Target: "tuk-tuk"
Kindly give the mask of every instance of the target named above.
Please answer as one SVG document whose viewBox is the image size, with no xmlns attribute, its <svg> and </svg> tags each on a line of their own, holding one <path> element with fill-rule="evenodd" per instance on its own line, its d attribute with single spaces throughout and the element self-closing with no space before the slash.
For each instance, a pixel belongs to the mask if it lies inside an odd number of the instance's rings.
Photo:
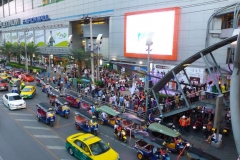
<svg viewBox="0 0 240 160">
<path fill-rule="evenodd" d="M 206 152 L 205 152 L 202 150 L 198 148 L 192 147 L 191 147 L 187 150 L 187 154 L 186 154 L 189 160 L 220 160 L 220 159 Z"/>
<path fill-rule="evenodd" d="M 62 116 L 63 116 L 67 119 L 68 119 L 70 112 L 70 107 L 68 102 L 66 102 L 66 100 L 62 97 L 57 97 L 54 102 L 55 108 L 56 113 Z"/>
<path fill-rule="evenodd" d="M 54 106 L 55 100 L 56 98 L 60 96 L 60 93 L 56 91 L 53 89 L 51 91 L 47 93 L 48 96 L 50 100 L 50 105 L 53 106 Z"/>
<path fill-rule="evenodd" d="M 65 90 L 63 94 L 64 94 L 65 98 L 68 102 L 70 105 L 71 106 L 77 108 L 81 107 L 80 106 L 80 98 L 79 100 L 80 97 L 81 96 L 76 93 L 69 90 Z"/>
<path fill-rule="evenodd" d="M 19 94 L 20 93 L 19 90 L 18 86 L 14 85 L 12 85 L 12 89 L 11 92 L 14 93 L 18 93 Z"/>
<path fill-rule="evenodd" d="M 82 112 L 79 112 L 75 111 L 75 125 L 77 130 L 81 129 L 85 131 L 86 132 L 93 133 L 91 134 L 97 135 L 98 125 L 97 120 L 96 122 L 96 117 L 92 115 L 88 112 L 83 110 L 80 111 Z"/>
<path fill-rule="evenodd" d="M 44 122 L 44 123 L 51 124 L 49 125 L 53 127 L 55 119 L 54 109 L 47 103 L 46 102 L 42 102 L 40 103 L 39 103 L 35 106 L 37 106 L 37 113 L 38 121 L 40 121 L 40 120 Z"/>
<path fill-rule="evenodd" d="M 128 135 L 129 134 L 134 135 L 136 133 L 140 131 L 147 131 L 147 127 L 145 122 L 146 121 L 132 114 L 128 113 L 122 113 L 121 116 L 121 124 L 123 128 L 124 128 Z"/>
<path fill-rule="evenodd" d="M 183 151 L 184 147 L 187 143 L 181 137 L 180 133 L 163 125 L 157 123 L 153 123 L 148 126 L 148 132 L 159 139 L 163 140 L 167 143 L 166 145 L 169 150 L 175 152 L 181 153 Z"/>
<path fill-rule="evenodd" d="M 169 152 L 167 148 L 164 145 L 164 140 L 158 139 L 150 135 L 146 132 L 145 133 L 141 132 L 135 134 L 136 139 L 134 148 L 133 148 L 137 153 L 137 158 L 140 160 L 144 159 L 145 158 L 152 160 L 170 160 Z M 157 151 L 154 155 L 153 151 L 154 147 L 157 148 Z M 160 149 L 161 149 L 166 152 L 161 153 L 160 154 Z"/>
<path fill-rule="evenodd" d="M 107 124 L 113 127 L 114 127 L 114 126 L 118 120 L 120 123 L 121 118 L 118 116 L 120 116 L 120 112 L 118 112 L 115 110 L 107 106 L 100 106 L 98 110 L 99 114 L 99 117 L 98 115 L 100 122 L 100 124 Z M 103 117 L 104 114 L 106 114 L 106 117 Z"/>
<path fill-rule="evenodd" d="M 42 87 L 42 86 L 44 79 L 45 78 L 40 78 L 36 77 L 36 86 Z"/>
<path fill-rule="evenodd" d="M 20 87 L 21 83 L 21 80 L 18 78 L 11 78 L 10 82 L 9 80 L 10 86 L 15 85 L 19 87 Z"/>
</svg>

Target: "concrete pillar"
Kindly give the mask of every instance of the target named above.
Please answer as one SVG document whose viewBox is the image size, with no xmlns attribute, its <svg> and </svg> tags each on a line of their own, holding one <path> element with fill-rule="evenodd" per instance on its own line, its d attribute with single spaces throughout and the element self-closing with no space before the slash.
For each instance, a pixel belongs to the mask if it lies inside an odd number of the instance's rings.
<svg viewBox="0 0 240 160">
<path fill-rule="evenodd" d="M 232 126 L 235 143 L 237 150 L 237 151 L 240 156 L 240 124 L 239 126 L 240 118 L 240 97 L 239 99 L 240 91 L 240 52 L 240 32 L 237 39 L 237 44 L 234 57 L 234 67 L 231 79 L 230 96 L 230 104 L 231 116 Z"/>
</svg>

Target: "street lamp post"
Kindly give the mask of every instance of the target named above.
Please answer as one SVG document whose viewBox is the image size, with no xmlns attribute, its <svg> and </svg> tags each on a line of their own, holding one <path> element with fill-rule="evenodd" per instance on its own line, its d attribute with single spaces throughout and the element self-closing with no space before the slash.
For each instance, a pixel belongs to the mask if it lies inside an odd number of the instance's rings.
<svg viewBox="0 0 240 160">
<path fill-rule="evenodd" d="M 148 35 L 146 42 L 146 46 L 148 47 L 147 49 L 148 53 L 147 64 L 147 72 L 145 85 L 146 95 L 146 111 L 145 118 L 148 119 L 148 105 L 149 97 L 148 93 L 149 87 L 149 82 L 150 66 L 150 53 L 151 49 L 150 48 L 153 43 L 152 40 L 154 33 L 152 32 L 151 31 Z"/>
<path fill-rule="evenodd" d="M 91 76 L 93 84 L 94 84 L 94 62 L 93 47 L 93 43 L 92 28 L 92 18 L 91 17 L 89 18 L 90 24 L 90 39 L 91 43 L 90 41 L 91 45 Z"/>
<path fill-rule="evenodd" d="M 26 40 L 26 29 L 24 32 L 24 42 L 25 54 L 25 58 L 26 62 L 25 65 L 26 71 L 28 74 L 28 60 L 27 53 Z"/>
</svg>

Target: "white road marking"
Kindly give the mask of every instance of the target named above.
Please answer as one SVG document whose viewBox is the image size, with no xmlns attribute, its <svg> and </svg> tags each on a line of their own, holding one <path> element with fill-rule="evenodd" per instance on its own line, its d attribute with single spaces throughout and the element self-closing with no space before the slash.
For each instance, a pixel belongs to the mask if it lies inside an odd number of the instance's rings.
<svg viewBox="0 0 240 160">
<path fill-rule="evenodd" d="M 28 121 L 31 122 L 29 121 L 36 122 L 38 121 L 36 120 L 24 119 L 15 119 L 18 121 Z"/>
<path fill-rule="evenodd" d="M 40 138 L 60 138 L 58 136 L 52 135 L 34 135 L 35 137 Z"/>
<path fill-rule="evenodd" d="M 0 155 L 0 160 L 4 160 L 3 159 Z"/>
<path fill-rule="evenodd" d="M 19 115 L 30 116 L 34 116 L 32 114 L 20 113 L 8 113 L 11 115 Z"/>
<path fill-rule="evenodd" d="M 45 130 L 51 130 L 49 128 L 43 127 L 36 127 L 28 126 L 24 126 L 24 128 L 31 129 Z"/>
<path fill-rule="evenodd" d="M 45 146 L 49 149 L 65 149 L 63 150 L 67 149 L 63 146 Z"/>
</svg>

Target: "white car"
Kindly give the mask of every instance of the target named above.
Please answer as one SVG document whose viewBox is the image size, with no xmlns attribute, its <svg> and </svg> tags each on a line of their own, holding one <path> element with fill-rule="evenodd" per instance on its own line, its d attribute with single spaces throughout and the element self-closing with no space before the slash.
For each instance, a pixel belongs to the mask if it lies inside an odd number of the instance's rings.
<svg viewBox="0 0 240 160">
<path fill-rule="evenodd" d="M 10 110 L 19 109 L 26 108 L 26 102 L 22 99 L 24 98 L 21 98 L 19 94 L 15 93 L 10 93 L 3 95 L 3 99 L 2 97 L 4 105 L 6 105 L 9 109 Z"/>
</svg>

